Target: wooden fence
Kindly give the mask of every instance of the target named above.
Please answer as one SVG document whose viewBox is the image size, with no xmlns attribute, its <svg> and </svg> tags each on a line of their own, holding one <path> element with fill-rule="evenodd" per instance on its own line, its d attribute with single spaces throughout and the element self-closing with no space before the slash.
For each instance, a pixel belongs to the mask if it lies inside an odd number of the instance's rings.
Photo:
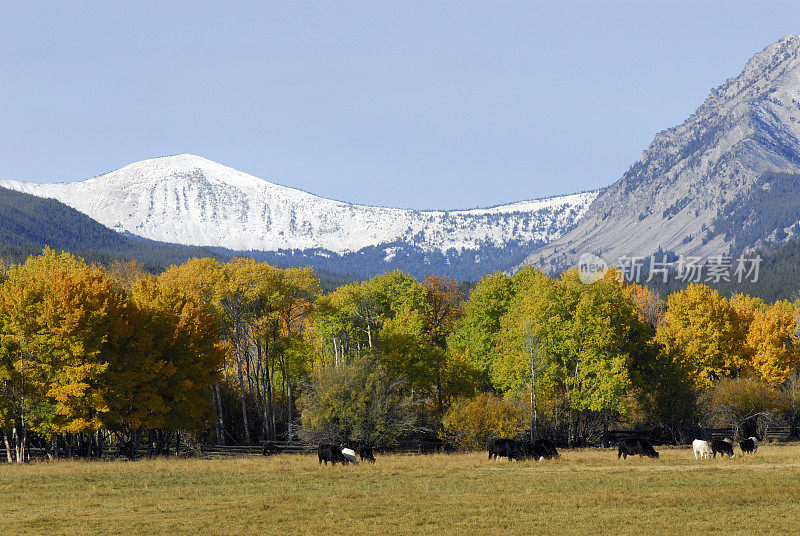
<svg viewBox="0 0 800 536">
<path fill-rule="evenodd" d="M 235 456 L 259 456 L 267 454 L 276 454 L 281 453 L 298 454 L 316 452 L 318 446 L 302 443 L 275 442 L 270 444 L 268 451 L 264 445 L 223 445 L 203 446 L 199 448 L 193 448 L 187 445 L 181 445 L 178 457 L 200 457 L 208 459 Z M 38 447 L 28 447 L 27 452 L 33 458 L 46 458 L 50 453 L 49 449 Z M 103 450 L 103 460 L 109 460 L 115 458 L 116 450 L 113 446 Z M 145 459 L 148 455 L 147 446 L 138 448 L 137 456 Z M 170 456 L 175 456 L 174 451 Z M 121 458 L 126 457 L 121 454 Z"/>
<path fill-rule="evenodd" d="M 669 442 L 668 434 L 665 430 L 657 429 L 645 429 L 639 430 L 630 429 L 626 430 L 609 430 L 609 443 L 616 444 L 619 439 L 626 437 L 639 437 L 646 438 L 655 444 L 661 444 Z M 698 428 L 693 430 L 694 434 L 686 434 L 687 437 L 692 435 L 697 439 L 721 439 L 728 438 L 740 440 L 744 437 L 737 437 L 735 428 L 730 427 L 728 428 Z M 788 426 L 776 426 L 767 428 L 760 439 L 766 442 L 783 441 L 787 441 L 790 437 L 791 428 Z"/>
</svg>

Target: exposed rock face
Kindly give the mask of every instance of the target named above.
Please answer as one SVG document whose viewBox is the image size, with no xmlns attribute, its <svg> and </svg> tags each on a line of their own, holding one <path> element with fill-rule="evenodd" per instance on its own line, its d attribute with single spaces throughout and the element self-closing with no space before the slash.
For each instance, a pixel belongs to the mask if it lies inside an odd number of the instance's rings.
<svg viewBox="0 0 800 536">
<path fill-rule="evenodd" d="M 800 37 L 792 34 L 769 46 L 749 60 L 740 75 L 727 81 L 712 92 L 703 104 L 682 124 L 659 133 L 642 155 L 623 177 L 602 191 L 573 230 L 532 253 L 523 264 L 534 264 L 548 270 L 557 270 L 572 266 L 583 251 L 598 254 L 613 265 L 620 256 L 650 255 L 660 248 L 680 254 L 708 256 L 727 252 L 733 244 L 732 232 L 718 224 L 736 199 L 739 207 L 752 188 L 763 185 L 765 173 L 800 173 Z M 783 227 L 790 230 L 800 215 L 781 220 L 774 231 L 780 236 Z M 758 219 L 763 215 L 754 212 L 748 217 Z M 756 245 L 739 243 L 739 248 Z"/>
</svg>

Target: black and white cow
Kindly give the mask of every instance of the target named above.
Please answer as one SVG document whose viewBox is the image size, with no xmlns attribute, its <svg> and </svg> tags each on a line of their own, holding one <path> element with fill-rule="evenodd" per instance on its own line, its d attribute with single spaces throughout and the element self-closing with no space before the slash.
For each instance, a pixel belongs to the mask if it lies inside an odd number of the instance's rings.
<svg viewBox="0 0 800 536">
<path fill-rule="evenodd" d="M 658 458 L 659 454 L 654 449 L 648 440 L 641 438 L 631 437 L 633 438 L 623 438 L 618 441 L 619 450 L 618 451 L 618 460 L 621 456 L 624 460 L 629 455 L 639 455 L 640 457 L 645 456 L 652 458 Z"/>
<path fill-rule="evenodd" d="M 325 466 L 330 461 L 333 466 L 338 462 L 344 465 L 349 463 L 347 458 L 342 454 L 342 450 L 338 446 L 330 444 L 319 444 L 318 451 L 319 464 L 325 462 Z"/>
<path fill-rule="evenodd" d="M 489 443 L 489 459 L 496 459 L 499 457 L 505 457 L 510 461 L 515 459 L 518 460 L 523 460 L 523 454 L 518 443 L 514 439 L 502 438 L 493 438 Z"/>
<path fill-rule="evenodd" d="M 346 459 L 350 463 L 357 464 L 359 463 L 354 449 L 349 448 L 341 448 L 341 453 Z"/>
<path fill-rule="evenodd" d="M 711 448 L 713 457 L 716 458 L 716 454 L 720 453 L 723 458 L 726 454 L 731 458 L 735 456 L 733 449 L 732 441 L 728 439 L 718 440 L 720 439 L 711 439 Z"/>
<path fill-rule="evenodd" d="M 750 437 L 743 440 L 739 443 L 741 449 L 743 453 L 756 454 L 758 447 L 758 439 L 754 437 Z"/>
</svg>

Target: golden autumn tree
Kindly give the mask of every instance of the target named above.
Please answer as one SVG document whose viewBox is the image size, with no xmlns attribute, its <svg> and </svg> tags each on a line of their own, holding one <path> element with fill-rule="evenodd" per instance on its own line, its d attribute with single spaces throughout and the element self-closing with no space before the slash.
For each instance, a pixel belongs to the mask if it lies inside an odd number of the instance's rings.
<svg viewBox="0 0 800 536">
<path fill-rule="evenodd" d="M 118 349 L 118 358 L 112 361 L 104 377 L 108 392 L 109 412 L 105 420 L 108 427 L 125 434 L 127 439 L 139 440 L 135 436 L 146 429 L 183 430 L 195 430 L 208 420 L 210 413 L 209 388 L 219 379 L 224 351 L 219 345 L 219 325 L 211 312 L 193 295 L 174 285 L 169 279 L 144 276 L 136 280 L 132 286 L 131 323 L 134 329 Z"/>
<path fill-rule="evenodd" d="M 444 416 L 443 421 L 443 428 L 440 435 L 466 449 L 477 449 L 484 448 L 492 436 L 503 437 L 514 437 L 525 428 L 524 420 L 513 404 L 488 393 L 481 393 L 471 399 L 459 399 L 452 404 Z"/>
<path fill-rule="evenodd" d="M 798 364 L 800 357 L 800 348 L 796 339 L 797 335 L 796 308 L 790 301 L 776 301 L 773 305 L 755 310 L 748 330 L 746 339 L 747 345 L 751 352 L 750 365 L 756 374 L 763 380 L 773 385 L 780 384 L 787 380 Z"/>
<path fill-rule="evenodd" d="M 224 277 L 222 264 L 212 258 L 193 258 L 180 265 L 170 267 L 159 276 L 159 282 L 167 283 L 172 287 L 192 297 L 197 303 L 202 304 L 206 311 L 212 318 L 212 322 L 219 328 L 223 327 L 223 313 L 220 301 L 219 286 Z M 224 428 L 222 395 L 220 387 L 220 380 L 212 386 L 211 397 L 216 419 L 215 428 L 218 443 L 224 443 Z M 224 356 L 231 354 L 229 342 L 222 329 L 217 329 L 219 340 L 215 343 L 215 352 L 220 352 Z M 226 372 L 224 360 L 220 370 L 224 379 Z"/>
<path fill-rule="evenodd" d="M 743 327 L 739 315 L 729 302 L 716 291 L 702 285 L 693 283 L 683 290 L 672 294 L 668 297 L 666 314 L 656 330 L 656 340 L 668 357 L 686 371 L 698 388 L 710 387 L 715 379 L 737 374 L 745 363 L 745 347 L 746 327 Z"/>
<path fill-rule="evenodd" d="M 665 309 L 663 301 L 651 291 L 648 287 L 635 283 L 631 283 L 624 286 L 624 292 L 629 298 L 642 321 L 649 325 L 654 329 L 660 324 L 664 317 L 665 313 Z"/>
<path fill-rule="evenodd" d="M 40 256 L 29 258 L 25 263 L 10 270 L 0 292 L 0 326 L 3 346 L 14 374 L 18 376 L 21 387 L 20 396 L 25 399 L 19 407 L 20 417 L 27 415 L 27 422 L 20 424 L 44 435 L 68 432 L 94 432 L 102 426 L 102 418 L 108 411 L 102 378 L 109 365 L 109 348 L 117 337 L 129 332 L 126 297 L 101 267 L 88 264 L 68 253 L 58 254 L 47 247 Z"/>
<path fill-rule="evenodd" d="M 170 285 L 180 289 L 184 293 L 193 295 L 197 300 L 213 309 L 218 306 L 218 285 L 223 276 L 223 266 L 213 258 L 193 258 L 180 265 L 172 266 L 163 272 L 158 278 L 162 281 L 169 282 Z"/>
</svg>

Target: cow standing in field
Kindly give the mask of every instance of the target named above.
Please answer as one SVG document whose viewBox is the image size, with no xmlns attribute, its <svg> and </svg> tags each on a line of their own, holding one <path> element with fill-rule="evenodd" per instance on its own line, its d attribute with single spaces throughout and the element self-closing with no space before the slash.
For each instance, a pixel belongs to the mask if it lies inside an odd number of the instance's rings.
<svg viewBox="0 0 800 536">
<path fill-rule="evenodd" d="M 559 456 L 554 444 L 551 440 L 542 438 L 543 439 L 538 439 L 533 442 L 527 441 L 520 444 L 520 447 L 525 457 L 530 457 L 540 461 L 547 459 L 555 458 Z"/>
<path fill-rule="evenodd" d="M 493 438 L 489 444 L 489 459 L 496 459 L 499 457 L 504 457 L 511 461 L 515 459 L 518 460 L 523 460 L 523 455 L 518 443 L 515 440 L 506 438 Z"/>
<path fill-rule="evenodd" d="M 330 444 L 321 444 L 318 448 L 319 465 L 325 462 L 325 466 L 330 461 L 333 466 L 338 462 L 344 465 L 348 464 L 348 459 L 342 454 L 342 450 L 338 446 Z"/>
<path fill-rule="evenodd" d="M 739 444 L 743 454 L 745 453 L 754 454 L 757 452 L 758 446 L 758 439 L 754 437 L 750 437 L 743 440 Z"/>
<path fill-rule="evenodd" d="M 731 440 L 724 440 L 712 439 L 711 444 L 712 454 L 715 459 L 717 455 L 715 454 L 720 453 L 723 458 L 727 454 L 730 458 L 735 457 Z"/>
<path fill-rule="evenodd" d="M 659 454 L 654 449 L 648 440 L 641 438 L 625 438 L 619 440 L 618 444 L 619 448 L 618 453 L 618 460 L 621 456 L 624 460 L 629 455 L 639 455 L 640 457 L 645 456 L 652 458 L 658 458 Z"/>
<path fill-rule="evenodd" d="M 534 448 L 538 450 L 543 458 L 546 459 L 556 458 L 560 456 L 554 444 L 551 440 L 544 438 L 537 440 L 534 444 Z"/>
<path fill-rule="evenodd" d="M 374 464 L 375 460 L 373 448 L 370 446 L 363 445 L 359 447 L 359 456 L 362 462 L 366 460 Z"/>
<path fill-rule="evenodd" d="M 692 448 L 696 459 L 707 459 L 711 457 L 712 451 L 710 443 L 708 441 L 696 439 L 692 443 Z"/>
</svg>

